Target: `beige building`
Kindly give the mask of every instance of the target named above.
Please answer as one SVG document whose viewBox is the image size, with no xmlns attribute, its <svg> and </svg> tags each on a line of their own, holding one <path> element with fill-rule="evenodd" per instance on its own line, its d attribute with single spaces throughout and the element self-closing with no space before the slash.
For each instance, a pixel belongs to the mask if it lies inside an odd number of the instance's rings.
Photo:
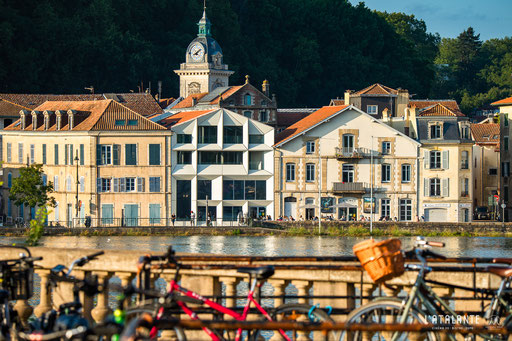
<svg viewBox="0 0 512 341">
<path fill-rule="evenodd" d="M 420 187 L 420 213 L 426 221 L 435 222 L 468 222 L 472 220 L 473 207 L 472 202 L 473 192 L 472 177 L 472 143 L 469 120 L 458 110 L 450 108 L 439 103 L 419 109 L 411 108 L 416 111 L 418 140 L 421 144 L 421 154 L 423 161 L 420 170 L 420 177 L 424 183 Z"/>
<path fill-rule="evenodd" d="M 308 219 L 319 216 L 319 206 L 323 218 L 330 216 L 336 219 L 359 220 L 362 216 L 369 219 L 373 210 L 373 219 L 378 220 L 382 217 L 396 218 L 401 221 L 410 221 L 415 220 L 418 210 L 417 190 L 419 178 L 418 171 L 419 143 L 400 132 L 353 106 L 326 106 L 314 112 L 277 135 L 275 147 L 275 217 L 283 216 Z"/>
<path fill-rule="evenodd" d="M 91 101 L 47 101 L 31 111 L 21 110 L 19 119 L 4 130 L 2 139 L 4 176 L 2 189 L 4 199 L 3 212 L 9 222 L 19 218 L 26 220 L 35 214 L 33 209 L 15 206 L 7 197 L 13 179 L 18 176 L 18 168 L 33 163 L 43 164 L 44 180 L 53 183 L 55 191 L 52 195 L 58 203 L 49 216 L 49 222 L 54 225 L 84 225 L 86 216 L 92 217 L 92 226 L 123 225 L 127 226 L 144 225 L 163 225 L 170 212 L 169 151 L 171 132 L 112 99 Z"/>
<path fill-rule="evenodd" d="M 496 214 L 501 212 L 497 198 L 499 198 L 500 180 L 501 175 L 500 168 L 500 127 L 498 123 L 489 122 L 489 118 L 484 122 L 471 125 L 471 129 L 472 137 L 475 143 L 473 146 L 473 183 L 474 187 L 473 196 L 473 201 L 474 207 L 485 206 L 489 212 Z"/>
</svg>

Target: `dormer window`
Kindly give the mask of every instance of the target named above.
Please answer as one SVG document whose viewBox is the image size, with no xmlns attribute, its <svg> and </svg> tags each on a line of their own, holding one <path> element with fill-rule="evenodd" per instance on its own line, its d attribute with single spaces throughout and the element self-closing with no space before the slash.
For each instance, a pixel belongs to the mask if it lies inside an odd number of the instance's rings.
<svg viewBox="0 0 512 341">
<path fill-rule="evenodd" d="M 468 125 L 462 125 L 461 128 L 461 138 L 464 139 L 470 139 L 470 129 Z"/>
<path fill-rule="evenodd" d="M 244 105 L 249 106 L 253 105 L 252 104 L 252 96 L 248 93 L 244 95 Z"/>
<path fill-rule="evenodd" d="M 429 135 L 430 139 L 438 139 L 442 138 L 442 125 L 440 124 L 431 124 L 429 130 L 430 134 Z"/>
</svg>

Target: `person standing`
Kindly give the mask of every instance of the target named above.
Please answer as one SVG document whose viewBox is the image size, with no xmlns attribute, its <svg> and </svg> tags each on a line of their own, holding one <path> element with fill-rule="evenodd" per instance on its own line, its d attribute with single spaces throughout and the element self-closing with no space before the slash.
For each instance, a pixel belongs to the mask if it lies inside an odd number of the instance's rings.
<svg viewBox="0 0 512 341">
<path fill-rule="evenodd" d="M 176 218 L 175 214 L 172 214 L 171 217 L 171 222 L 173 227 L 175 226 L 175 222 Z"/>
<path fill-rule="evenodd" d="M 195 215 L 194 211 L 191 211 L 190 215 L 191 225 L 192 226 L 194 226 L 195 220 Z"/>
</svg>

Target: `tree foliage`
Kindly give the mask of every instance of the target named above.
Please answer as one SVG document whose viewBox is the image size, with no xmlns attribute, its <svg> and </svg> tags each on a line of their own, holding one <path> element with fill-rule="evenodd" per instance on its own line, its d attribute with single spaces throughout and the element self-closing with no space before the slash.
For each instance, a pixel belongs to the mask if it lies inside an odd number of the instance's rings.
<svg viewBox="0 0 512 341">
<path fill-rule="evenodd" d="M 53 192 L 53 184 L 49 181 L 46 185 L 43 180 L 43 174 L 42 165 L 38 164 L 34 164 L 26 167 L 19 168 L 19 177 L 13 178 L 10 190 L 9 199 L 13 201 L 16 205 L 23 205 L 31 207 L 39 207 L 46 206 L 55 207 L 56 202 L 54 198 L 48 195 Z"/>
</svg>

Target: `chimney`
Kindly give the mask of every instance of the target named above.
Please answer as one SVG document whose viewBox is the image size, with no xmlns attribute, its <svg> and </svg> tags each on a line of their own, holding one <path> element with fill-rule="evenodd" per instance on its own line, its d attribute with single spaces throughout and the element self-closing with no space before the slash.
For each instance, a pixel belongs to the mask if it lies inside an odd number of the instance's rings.
<svg viewBox="0 0 512 341">
<path fill-rule="evenodd" d="M 71 130 L 75 127 L 74 126 L 76 111 L 71 109 L 67 111 L 69 124 L 69 128 L 67 129 Z"/>
<path fill-rule="evenodd" d="M 269 81 L 268 80 L 264 80 L 262 86 L 262 91 L 265 95 L 265 96 L 269 97 L 270 95 Z"/>
<path fill-rule="evenodd" d="M 383 116 L 382 118 L 383 122 L 387 122 L 389 121 L 388 108 L 385 108 L 382 112 L 382 116 Z"/>
<path fill-rule="evenodd" d="M 353 92 L 353 90 L 346 90 L 344 94 L 344 104 L 347 105 L 351 104 L 350 101 L 350 96 Z"/>
<path fill-rule="evenodd" d="M 411 109 L 407 108 L 405 110 L 405 122 L 404 133 L 405 135 L 410 136 L 410 110 Z"/>
<path fill-rule="evenodd" d="M 26 120 L 28 117 L 30 112 L 26 110 L 22 110 L 21 109 L 20 114 L 21 130 L 25 130 L 27 124 Z"/>
<path fill-rule="evenodd" d="M 277 107 L 277 105 L 276 94 L 272 94 L 272 99 L 273 105 Z"/>
</svg>

